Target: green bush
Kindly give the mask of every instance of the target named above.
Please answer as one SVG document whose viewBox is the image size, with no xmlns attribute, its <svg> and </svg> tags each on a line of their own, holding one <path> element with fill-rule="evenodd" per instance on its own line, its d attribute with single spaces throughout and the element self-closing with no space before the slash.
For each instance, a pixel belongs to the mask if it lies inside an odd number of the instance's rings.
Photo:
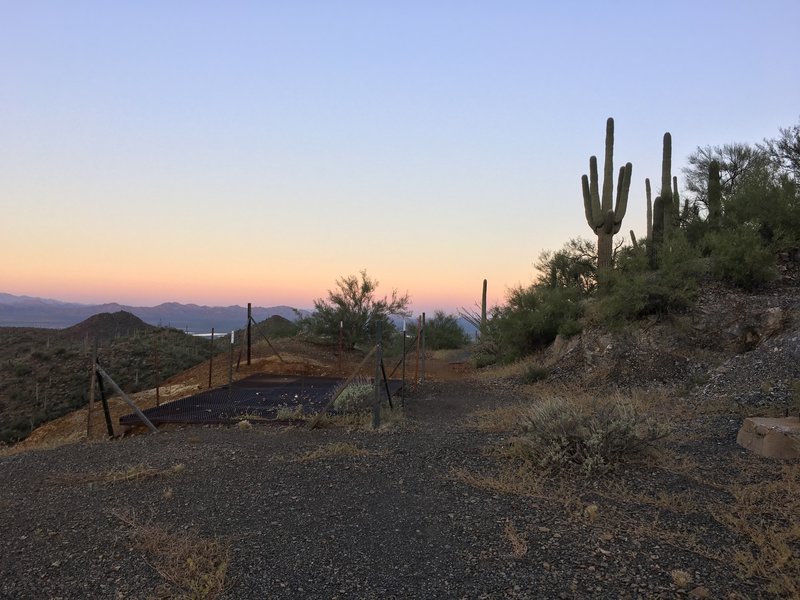
<svg viewBox="0 0 800 600">
<path fill-rule="evenodd" d="M 752 289 L 773 280 L 776 276 L 776 259 L 774 253 L 764 246 L 761 238 L 753 226 L 744 225 L 733 229 L 729 229 L 709 234 L 707 238 L 707 243 L 711 251 L 711 272 L 717 278 L 747 289 Z"/>
<path fill-rule="evenodd" d="M 612 468 L 619 463 L 642 454 L 657 440 L 667 435 L 668 429 L 660 423 L 641 414 L 630 404 L 618 398 L 584 407 L 564 398 L 554 397 L 542 401 L 530 409 L 523 422 L 523 431 L 513 442 L 514 453 L 546 469 L 557 470 L 578 467 L 589 473 L 601 472 Z"/>
<path fill-rule="evenodd" d="M 510 291 L 507 304 L 496 312 L 491 321 L 493 327 L 492 334 L 501 360 L 512 361 L 548 345 L 560 334 L 567 336 L 577 334 L 581 329 L 579 319 L 582 314 L 581 294 L 577 288 L 557 287 L 553 288 L 538 284 L 525 288 L 520 287 Z"/>
<path fill-rule="evenodd" d="M 685 237 L 679 232 L 667 238 L 658 250 L 658 270 L 651 270 L 648 266 L 648 249 L 642 246 L 624 248 L 618 254 L 615 269 L 603 273 L 601 277 L 601 293 L 590 310 L 590 315 L 596 323 L 609 323 L 638 319 L 651 314 L 660 314 L 684 310 L 690 307 L 696 295 L 699 275 L 703 273 L 703 263 L 697 250 L 690 246 Z"/>
</svg>

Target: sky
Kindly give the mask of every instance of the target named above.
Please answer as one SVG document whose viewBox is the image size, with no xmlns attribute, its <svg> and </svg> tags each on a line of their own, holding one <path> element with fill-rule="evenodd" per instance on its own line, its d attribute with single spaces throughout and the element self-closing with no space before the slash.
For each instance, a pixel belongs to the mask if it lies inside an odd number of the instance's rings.
<svg viewBox="0 0 800 600">
<path fill-rule="evenodd" d="M 487 278 L 490 304 L 502 304 L 509 288 L 533 282 L 537 257 L 575 237 L 594 237 L 584 218 L 580 181 L 592 153 L 602 157 L 606 118 L 615 117 L 615 166 L 633 162 L 632 187 L 622 231 L 645 232 L 645 176 L 659 181 L 662 134 L 672 132 L 674 176 L 698 146 L 761 141 L 800 121 L 800 3 L 795 0 L 731 1 L 501 1 L 321 1 L 269 2 L 0 0 L 0 292 L 75 301 L 153 305 L 168 301 L 214 305 L 288 305 L 308 309 L 343 277 L 364 270 L 380 283 L 378 294 L 409 293 L 415 313 L 473 307 Z"/>
</svg>

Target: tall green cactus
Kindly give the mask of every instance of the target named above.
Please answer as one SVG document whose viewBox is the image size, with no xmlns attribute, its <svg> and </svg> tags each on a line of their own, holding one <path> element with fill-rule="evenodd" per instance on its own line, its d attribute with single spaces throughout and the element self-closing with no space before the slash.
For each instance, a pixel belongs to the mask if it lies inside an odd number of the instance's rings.
<svg viewBox="0 0 800 600">
<path fill-rule="evenodd" d="M 662 178 L 660 196 L 661 197 L 664 211 L 664 228 L 667 231 L 678 222 L 680 209 L 678 203 L 674 201 L 673 195 L 671 170 L 672 148 L 671 134 L 667 131 L 663 137 L 662 162 Z"/>
<path fill-rule="evenodd" d="M 653 238 L 653 208 L 651 194 L 651 186 L 649 178 L 645 179 L 647 209 L 646 216 L 646 238 L 648 242 L 651 242 Z"/>
<path fill-rule="evenodd" d="M 712 160 L 709 164 L 709 169 L 707 190 L 708 218 L 709 222 L 714 226 L 718 225 L 722 214 L 721 196 L 720 166 L 718 160 Z"/>
<path fill-rule="evenodd" d="M 486 332 L 487 314 L 487 286 L 488 284 L 487 279 L 483 279 L 482 292 L 481 312 L 480 321 L 480 334 L 484 336 Z"/>
<path fill-rule="evenodd" d="M 590 156 L 590 175 L 582 175 L 582 188 L 586 220 L 598 237 L 598 269 L 612 267 L 613 235 L 619 232 L 626 211 L 632 171 L 631 162 L 620 168 L 618 180 L 616 200 L 612 206 L 613 184 L 613 159 L 614 125 L 613 118 L 608 118 L 606 128 L 604 168 L 602 200 L 599 191 L 597 160 L 596 156 Z"/>
</svg>

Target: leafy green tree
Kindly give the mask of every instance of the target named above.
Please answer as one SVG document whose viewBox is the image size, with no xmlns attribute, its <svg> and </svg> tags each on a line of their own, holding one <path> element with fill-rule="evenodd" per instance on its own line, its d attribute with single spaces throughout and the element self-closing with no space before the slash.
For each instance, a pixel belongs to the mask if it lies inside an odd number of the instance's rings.
<svg viewBox="0 0 800 600">
<path fill-rule="evenodd" d="M 408 317 L 412 313 L 407 309 L 411 301 L 408 294 L 398 295 L 397 290 L 393 290 L 390 297 L 377 298 L 376 291 L 379 283 L 362 270 L 359 275 L 351 275 L 337 279 L 335 288 L 328 291 L 328 298 L 314 300 L 314 311 L 311 315 L 300 320 L 299 325 L 305 333 L 333 341 L 338 340 L 341 323 L 345 346 L 352 349 L 357 343 L 374 339 L 376 324 L 380 322 L 385 336 L 397 331 L 389 317 L 393 315 Z"/>
<path fill-rule="evenodd" d="M 777 138 L 765 140 L 762 147 L 770 157 L 774 161 L 779 172 L 786 175 L 791 178 L 796 182 L 800 181 L 800 123 L 789 127 L 779 129 L 780 134 Z"/>
<path fill-rule="evenodd" d="M 702 208 L 704 213 L 708 211 L 708 176 L 710 163 L 715 160 L 719 163 L 720 183 L 720 190 L 723 201 L 735 193 L 739 186 L 754 169 L 762 168 L 769 160 L 767 152 L 761 148 L 743 143 L 733 143 L 720 146 L 709 146 L 699 147 L 687 158 L 688 166 L 683 168 L 685 187 L 691 197 L 692 203 Z"/>
<path fill-rule="evenodd" d="M 575 288 L 581 295 L 588 296 L 597 288 L 597 255 L 596 244 L 592 241 L 578 237 L 570 240 L 558 251 L 545 251 L 541 252 L 534 266 L 541 274 L 537 283 L 554 287 Z M 619 245 L 612 252 L 616 255 Z"/>
</svg>

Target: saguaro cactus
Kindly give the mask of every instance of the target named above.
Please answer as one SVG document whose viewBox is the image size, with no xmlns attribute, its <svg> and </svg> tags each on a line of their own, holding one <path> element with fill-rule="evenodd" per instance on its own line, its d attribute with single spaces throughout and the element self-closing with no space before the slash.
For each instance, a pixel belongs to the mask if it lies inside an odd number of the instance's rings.
<svg viewBox="0 0 800 600">
<path fill-rule="evenodd" d="M 662 179 L 660 195 L 664 213 L 664 228 L 667 232 L 672 226 L 678 222 L 680 210 L 678 203 L 674 201 L 672 185 L 671 166 L 672 151 L 671 134 L 667 131 L 663 137 L 662 164 Z"/>
<path fill-rule="evenodd" d="M 647 223 L 646 224 L 646 238 L 648 242 L 651 242 L 653 238 L 653 209 L 651 193 L 651 187 L 649 178 L 645 179 L 647 209 L 646 216 Z"/>
<path fill-rule="evenodd" d="M 486 334 L 487 313 L 487 279 L 483 279 L 482 292 L 481 312 L 480 325 L 480 334 L 482 335 Z"/>
<path fill-rule="evenodd" d="M 614 125 L 613 118 L 608 118 L 606 128 L 603 187 L 601 199 L 599 191 L 597 160 L 596 156 L 590 156 L 590 175 L 582 175 L 582 187 L 586 220 L 598 237 L 598 269 L 611 267 L 612 261 L 613 235 L 619 232 L 626 211 L 632 171 L 631 162 L 620 168 L 618 180 L 616 200 L 612 206 L 613 184 L 613 159 Z"/>
</svg>

